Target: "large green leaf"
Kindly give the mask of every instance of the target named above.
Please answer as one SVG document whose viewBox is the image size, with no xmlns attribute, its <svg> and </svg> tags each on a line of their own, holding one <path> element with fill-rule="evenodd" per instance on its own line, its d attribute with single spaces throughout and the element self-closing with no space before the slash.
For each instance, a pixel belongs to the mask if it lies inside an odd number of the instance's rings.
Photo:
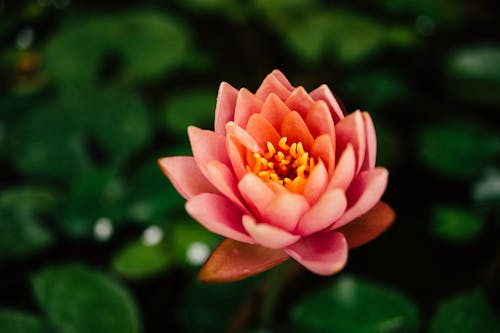
<svg viewBox="0 0 500 333">
<path fill-rule="evenodd" d="M 303 331 L 312 332 L 325 332 L 348 333 L 352 332 L 363 333 L 416 332 L 419 326 L 419 312 L 415 305 L 405 296 L 399 292 L 381 285 L 351 277 L 343 276 L 330 286 L 309 295 L 300 301 L 292 310 L 292 319 Z"/>
<path fill-rule="evenodd" d="M 43 226 L 41 218 L 43 214 L 47 214 L 53 210 L 57 200 L 51 191 L 40 188 L 14 188 L 8 189 L 0 193 L 0 228 L 2 231 L 0 234 L 0 259 L 6 257 L 22 257 L 44 249 L 53 242 L 53 238 L 50 232 Z"/>
<path fill-rule="evenodd" d="M 483 229 L 484 223 L 483 219 L 480 218 L 474 214 L 458 207 L 448 206 L 441 205 L 434 208 L 432 219 L 432 225 L 431 230 L 434 235 L 440 238 L 456 242 L 461 242 L 474 239 L 478 237 Z"/>
<path fill-rule="evenodd" d="M 10 155 L 17 169 L 23 173 L 29 174 L 49 176 L 57 178 L 67 178 L 75 175 L 88 165 L 88 157 L 84 151 L 83 130 L 83 124 L 77 114 L 73 113 L 60 103 L 54 102 L 49 104 L 36 106 L 27 112 L 17 125 L 7 130 L 7 143 Z"/>
<path fill-rule="evenodd" d="M 500 94 L 497 92 L 500 91 L 500 47 L 487 45 L 483 46 L 471 46 L 457 50 L 451 54 L 445 67 L 449 89 L 454 96 L 458 99 L 474 103 L 479 103 L 487 105 L 500 105 Z"/>
<path fill-rule="evenodd" d="M 34 276 L 32 283 L 35 295 L 39 305 L 46 312 L 48 317 L 59 332 L 70 333 L 136 333 L 140 331 L 140 322 L 134 300 L 126 289 L 104 274 L 79 265 L 66 265 L 46 268 Z"/>
<path fill-rule="evenodd" d="M 438 308 L 436 313 L 431 321 L 429 332 L 432 333 L 474 333 L 479 332 L 500 333 L 500 318 L 493 307 L 489 304 L 481 292 L 475 291 L 457 295 L 443 302 Z"/>
<path fill-rule="evenodd" d="M 96 83 L 99 73 L 102 69 L 106 70 L 104 62 L 108 56 L 114 55 L 118 57 L 124 68 L 120 68 L 121 76 L 126 79 L 139 80 L 152 78 L 168 72 L 182 65 L 189 53 L 190 41 L 186 28 L 174 18 L 158 12 L 139 12 L 134 12 L 95 16 L 77 20 L 69 20 L 48 43 L 44 51 L 44 64 L 47 71 L 52 77 L 65 84 L 74 84 L 78 86 Z"/>
<path fill-rule="evenodd" d="M 36 316 L 29 314 L 17 310 L 9 309 L 0 309 L 0 332 L 7 333 L 53 333 L 52 328 L 45 321 L 41 319 Z"/>
<path fill-rule="evenodd" d="M 496 155 L 500 154 L 500 137 L 484 128 L 470 124 L 458 124 L 451 123 L 447 124 L 429 126 L 421 130 L 419 134 L 417 143 L 420 160 L 433 170 L 440 173 L 444 176 L 458 178 L 466 178 L 477 177 L 479 172 L 486 168 Z"/>
</svg>

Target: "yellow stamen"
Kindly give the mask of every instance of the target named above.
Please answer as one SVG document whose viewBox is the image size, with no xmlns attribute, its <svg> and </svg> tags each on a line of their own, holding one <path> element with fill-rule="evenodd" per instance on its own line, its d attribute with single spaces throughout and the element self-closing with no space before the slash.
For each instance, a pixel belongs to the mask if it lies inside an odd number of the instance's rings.
<svg viewBox="0 0 500 333">
<path fill-rule="evenodd" d="M 246 156 L 247 161 L 246 170 L 255 174 L 266 182 L 284 186 L 291 192 L 302 193 L 304 189 L 307 178 L 315 167 L 317 163 L 304 148 L 303 143 L 299 141 L 287 145 L 287 137 L 281 137 L 276 147 L 270 142 L 266 143 L 267 151 L 262 155 L 256 152 L 247 151 Z"/>
</svg>

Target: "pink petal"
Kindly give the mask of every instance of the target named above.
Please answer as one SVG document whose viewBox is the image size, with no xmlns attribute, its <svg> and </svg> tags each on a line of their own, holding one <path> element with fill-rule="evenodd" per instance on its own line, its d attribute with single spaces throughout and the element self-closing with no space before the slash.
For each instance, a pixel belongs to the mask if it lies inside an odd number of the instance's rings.
<svg viewBox="0 0 500 333">
<path fill-rule="evenodd" d="M 328 173 L 325 167 L 323 162 L 320 160 L 313 170 L 310 174 L 305 185 L 304 192 L 304 196 L 310 205 L 314 204 L 320 196 L 324 193 L 326 188 L 328 184 Z"/>
<path fill-rule="evenodd" d="M 328 190 L 329 189 L 339 188 L 345 190 L 349 187 L 354 176 L 355 170 L 355 159 L 354 150 L 351 144 L 349 143 L 341 155 L 335 169 L 332 177 L 328 186 Z"/>
<path fill-rule="evenodd" d="M 188 126 L 188 135 L 195 160 L 204 176 L 208 178 L 208 174 L 206 168 L 207 163 L 214 160 L 219 161 L 227 165 L 230 165 L 230 163 L 226 148 L 226 141 L 224 136 L 213 131 L 203 130 L 193 126 Z"/>
<path fill-rule="evenodd" d="M 296 112 L 292 111 L 286 115 L 282 122 L 281 127 L 281 135 L 288 138 L 287 142 L 291 143 L 300 141 L 303 145 L 306 150 L 309 151 L 314 143 L 314 139 L 302 117 Z"/>
<path fill-rule="evenodd" d="M 388 179 L 388 171 L 383 168 L 374 168 L 360 173 L 353 181 L 346 193 L 348 204 L 348 208 L 345 213 L 332 227 L 332 229 L 336 229 L 348 223 L 370 210 L 380 199 L 385 190 Z"/>
<path fill-rule="evenodd" d="M 347 206 L 347 200 L 344 191 L 340 189 L 336 189 L 325 192 L 319 200 L 302 218 L 299 222 L 297 228 L 297 233 L 306 236 L 320 231 L 330 226 L 334 222 L 340 218 L 344 213 Z"/>
<path fill-rule="evenodd" d="M 229 158 L 231 162 L 232 168 L 237 178 L 240 179 L 247 173 L 246 168 L 246 148 L 233 137 L 227 137 L 226 145 Z"/>
<path fill-rule="evenodd" d="M 175 188 L 184 198 L 189 199 L 194 196 L 204 192 L 215 193 L 219 193 L 215 187 L 204 177 L 192 156 L 176 156 L 163 158 L 158 160 L 159 165 L 163 172 L 170 180 Z"/>
<path fill-rule="evenodd" d="M 339 122 L 344 116 L 341 108 L 335 97 L 327 85 L 324 84 L 319 87 L 311 92 L 310 95 L 314 100 L 322 100 L 326 102 L 329 108 L 332 115 L 333 120 L 335 124 Z"/>
<path fill-rule="evenodd" d="M 332 176 L 334 171 L 335 165 L 335 156 L 334 149 L 332 145 L 332 141 L 330 135 L 324 134 L 315 139 L 314 143 L 310 150 L 311 156 L 322 161 L 327 169 L 328 175 Z"/>
<path fill-rule="evenodd" d="M 276 129 L 280 129 L 283 119 L 287 114 L 291 112 L 291 111 L 281 99 L 275 94 L 271 93 L 267 98 L 263 104 L 261 113 L 263 117 L 267 119 L 272 126 Z"/>
<path fill-rule="evenodd" d="M 240 127 L 245 128 L 250 117 L 253 114 L 259 113 L 261 109 L 263 104 L 262 100 L 258 98 L 248 90 L 246 88 L 242 88 L 239 92 L 236 102 L 234 118 L 234 122 Z"/>
<path fill-rule="evenodd" d="M 332 232 L 318 233 L 302 239 L 296 243 L 288 247 L 285 252 L 300 263 L 306 268 L 314 273 L 321 275 L 331 275 L 341 270 L 345 265 L 347 261 L 348 248 L 347 241 L 341 233 L 333 231 Z"/>
<path fill-rule="evenodd" d="M 212 161 L 207 164 L 207 168 L 210 182 L 224 195 L 228 198 L 244 212 L 249 212 L 243 203 L 243 202 L 239 192 L 237 184 L 238 182 L 234 174 L 230 168 L 226 165 L 220 162 L 216 161 Z"/>
<path fill-rule="evenodd" d="M 343 151 L 348 143 L 352 144 L 355 152 L 356 160 L 356 173 L 359 172 L 363 164 L 366 148 L 366 135 L 364 122 L 360 110 L 350 114 L 343 119 L 335 126 L 337 149 L 338 152 Z"/>
<path fill-rule="evenodd" d="M 212 283 L 218 283 L 238 281 L 269 269 L 287 260 L 289 257 L 284 251 L 270 249 L 257 245 L 252 245 L 238 242 L 231 239 L 224 239 L 213 252 L 200 271 L 198 277 L 200 281 Z"/>
<path fill-rule="evenodd" d="M 224 136 L 225 132 L 225 124 L 228 122 L 233 120 L 238 92 L 234 87 L 223 81 L 220 85 L 218 93 L 215 114 L 215 120 L 214 124 L 215 132 L 216 132 Z"/>
<path fill-rule="evenodd" d="M 286 193 L 277 196 L 263 211 L 262 216 L 263 221 L 267 222 L 279 228 L 292 232 L 294 231 L 299 220 L 310 207 L 305 198 L 301 195 L 293 193 Z"/>
<path fill-rule="evenodd" d="M 229 199 L 217 194 L 208 193 L 204 193 L 193 197 L 185 203 L 186 210 L 190 215 L 207 229 L 212 232 L 241 242 L 250 243 L 254 243 L 253 239 L 247 234 L 242 225 L 242 218 L 243 214 L 241 210 L 234 205 Z"/>
<path fill-rule="evenodd" d="M 263 154 L 266 148 L 266 144 L 262 146 L 258 144 L 248 132 L 243 129 L 232 122 L 229 122 L 226 126 L 227 137 L 235 138 L 236 140 L 249 150 L 253 152 L 257 152 Z"/>
<path fill-rule="evenodd" d="M 252 173 L 248 173 L 239 181 L 238 188 L 241 194 L 249 206 L 259 215 L 264 212 L 266 208 L 276 197 L 275 192 L 259 177 Z"/>
<path fill-rule="evenodd" d="M 349 248 L 354 248 L 362 245 L 376 238 L 388 228 L 393 222 L 395 218 L 395 211 L 389 206 L 382 202 L 378 202 L 373 208 L 350 223 L 337 230 L 338 231 L 343 233 L 347 240 Z"/>
<path fill-rule="evenodd" d="M 246 127 L 246 130 L 255 141 L 261 146 L 267 147 L 267 142 L 271 142 L 276 146 L 281 137 L 274 127 L 260 114 L 253 114 L 250 118 Z"/>
<path fill-rule="evenodd" d="M 368 112 L 363 112 L 362 115 L 364 120 L 366 136 L 367 141 L 366 142 L 366 152 L 362 169 L 363 170 L 374 168 L 376 164 L 376 154 L 377 150 L 376 135 L 375 128 L 372 120 Z"/>
<path fill-rule="evenodd" d="M 304 119 L 311 106 L 313 105 L 314 101 L 303 87 L 299 86 L 294 90 L 285 102 L 286 105 L 292 110 L 298 112 Z"/>
<path fill-rule="evenodd" d="M 305 118 L 305 121 L 311 133 L 315 138 L 325 134 L 329 136 L 332 142 L 333 149 L 335 150 L 335 130 L 333 120 L 330 112 L 327 105 L 322 101 L 317 101 L 308 112 Z"/>
<path fill-rule="evenodd" d="M 294 88 L 286 77 L 280 70 L 276 69 L 271 72 L 271 75 L 275 76 L 282 84 L 284 87 L 290 91 L 292 91 Z"/>
<path fill-rule="evenodd" d="M 247 215 L 243 215 L 243 224 L 246 230 L 257 243 L 265 247 L 273 249 L 280 249 L 288 246 L 298 241 L 302 237 L 299 235 L 295 235 L 281 229 L 265 223 L 257 223 L 254 217 Z"/>
<path fill-rule="evenodd" d="M 282 101 L 285 101 L 291 93 L 291 89 L 282 83 L 280 76 L 278 78 L 275 74 L 271 73 L 265 78 L 260 86 L 257 90 L 255 95 L 263 101 L 267 99 L 270 94 L 273 93 L 277 95 Z"/>
</svg>

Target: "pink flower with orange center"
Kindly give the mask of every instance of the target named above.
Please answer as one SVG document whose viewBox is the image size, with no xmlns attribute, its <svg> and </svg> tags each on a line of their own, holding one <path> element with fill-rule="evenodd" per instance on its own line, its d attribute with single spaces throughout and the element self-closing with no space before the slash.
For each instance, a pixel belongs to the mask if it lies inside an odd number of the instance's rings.
<svg viewBox="0 0 500 333">
<path fill-rule="evenodd" d="M 345 266 L 349 249 L 366 243 L 384 231 L 394 221 L 394 211 L 380 200 L 387 184 L 388 174 L 386 169 L 376 166 L 376 136 L 372 119 L 368 113 L 357 111 L 345 116 L 333 94 L 325 84 L 308 93 L 303 87 L 294 88 L 280 70 L 275 70 L 264 79 L 255 94 L 244 88 L 238 90 L 224 82 L 220 85 L 215 114 L 215 131 L 205 130 L 192 126 L 187 129 L 194 156 L 182 156 L 166 157 L 159 160 L 160 166 L 179 193 L 187 199 L 186 210 L 196 220 L 209 230 L 226 238 L 214 251 L 200 273 L 200 279 L 207 281 L 233 281 L 252 275 L 272 267 L 291 257 L 312 272 L 322 275 L 333 275 Z"/>
</svg>

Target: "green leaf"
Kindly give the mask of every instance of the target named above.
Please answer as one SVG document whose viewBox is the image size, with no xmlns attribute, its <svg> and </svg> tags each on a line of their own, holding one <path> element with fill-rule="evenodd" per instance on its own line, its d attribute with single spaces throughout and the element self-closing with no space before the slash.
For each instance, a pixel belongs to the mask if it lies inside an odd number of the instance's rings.
<svg viewBox="0 0 500 333">
<path fill-rule="evenodd" d="M 477 216 L 463 209 L 456 207 L 442 205 L 435 207 L 433 211 L 431 231 L 435 236 L 449 241 L 458 242 L 462 242 L 474 239 L 478 237 L 483 229 L 484 221 Z"/>
<path fill-rule="evenodd" d="M 487 301 L 481 292 L 477 291 L 463 293 L 455 296 L 443 302 L 438 308 L 436 313 L 431 321 L 429 332 L 432 333 L 474 333 L 479 332 L 500 333 L 500 322 L 498 314 L 496 314 L 494 309 Z"/>
<path fill-rule="evenodd" d="M 389 43 L 399 44 L 401 40 L 401 34 L 395 33 L 384 25 L 368 16 L 354 12 L 342 10 L 320 12 L 314 15 L 310 15 L 305 19 L 293 23 L 284 30 L 286 40 L 293 51 L 305 62 L 316 62 L 328 55 L 333 56 L 343 64 L 352 65 L 360 63 L 379 51 Z"/>
<path fill-rule="evenodd" d="M 16 126 L 7 130 L 7 145 L 15 166 L 21 173 L 48 176 L 56 178 L 68 178 L 74 176 L 88 165 L 88 157 L 83 148 L 82 124 L 76 115 L 70 112 L 60 103 L 53 103 L 46 105 L 34 106 Z"/>
<path fill-rule="evenodd" d="M 51 327 L 44 321 L 36 316 L 16 310 L 10 309 L 0 309 L 0 332 L 9 333 L 51 333 L 52 331 Z"/>
<path fill-rule="evenodd" d="M 123 201 L 124 191 L 122 181 L 116 177 L 114 170 L 105 169 L 101 170 L 91 170 L 78 178 L 72 186 L 64 203 L 63 212 L 63 216 L 59 221 L 68 234 L 74 236 L 87 236 L 91 234 L 95 223 L 99 218 L 107 218 L 114 222 L 120 220 L 124 213 Z"/>
<path fill-rule="evenodd" d="M 139 241 L 135 241 L 122 248 L 114 258 L 112 264 L 115 271 L 116 271 L 125 277 L 133 279 L 139 279 L 151 276 L 159 273 L 165 270 L 169 265 L 171 261 L 168 251 L 162 243 L 155 245 L 147 245 Z"/>
<path fill-rule="evenodd" d="M 45 214 L 52 213 L 56 206 L 57 200 L 53 192 L 43 188 L 21 187 L 17 187 L 4 190 L 0 194 L 0 229 L 3 231 L 0 234 L 0 259 L 4 257 L 22 257 L 44 249 L 53 242 L 53 238 L 51 234 L 42 224 L 42 218 Z"/>
<path fill-rule="evenodd" d="M 500 47 L 484 45 L 485 46 L 471 46 L 460 49 L 451 54 L 448 60 L 446 68 L 446 72 L 449 90 L 458 99 L 473 103 L 481 103 L 487 105 L 500 105 L 500 94 L 497 93 L 500 89 Z"/>
<path fill-rule="evenodd" d="M 169 72 L 182 65 L 190 51 L 190 39 L 186 28 L 178 20 L 158 12 L 131 12 L 109 15 L 103 15 L 85 18 L 78 21 L 68 20 L 55 36 L 48 42 L 44 50 L 44 67 L 51 76 L 63 84 L 82 86 L 94 84 L 98 82 L 98 75 L 110 55 L 116 55 L 122 66 L 118 71 L 122 78 L 136 80 L 150 79 Z"/>
<path fill-rule="evenodd" d="M 89 131 L 105 151 L 120 158 L 125 157 L 148 143 L 151 135 L 151 125 L 148 113 L 146 108 L 140 99 L 132 93 L 118 90 L 105 90 L 95 91 L 87 96 L 88 102 L 82 106 L 87 108 L 89 115 Z"/>
<path fill-rule="evenodd" d="M 202 128 L 208 128 L 213 127 L 213 122 L 215 110 L 216 96 L 215 91 L 201 90 L 191 90 L 188 92 L 175 94 L 169 99 L 164 107 L 164 123 L 168 132 L 172 132 L 175 134 L 185 136 L 187 132 L 187 127 L 193 125 Z"/>
<path fill-rule="evenodd" d="M 138 313 L 132 297 L 126 289 L 104 274 L 79 265 L 65 265 L 47 268 L 36 274 L 32 280 L 32 284 L 38 304 L 47 314 L 49 319 L 60 332 L 81 333 L 136 333 L 140 331 L 140 323 Z"/>
<path fill-rule="evenodd" d="M 450 124 L 435 125 L 425 128 L 419 133 L 418 140 L 418 151 L 420 160 L 430 168 L 444 176 L 461 179 L 468 178 L 477 177 L 478 173 L 486 167 L 500 151 L 500 137 L 484 128 L 470 124 Z"/>
<path fill-rule="evenodd" d="M 374 283 L 347 276 L 343 276 L 330 286 L 309 295 L 298 303 L 292 310 L 292 320 L 301 327 L 302 331 L 313 332 L 325 332 L 348 333 L 352 332 L 363 333 L 416 332 L 419 326 L 419 312 L 415 305 L 406 297 L 399 292 Z"/>
</svg>

